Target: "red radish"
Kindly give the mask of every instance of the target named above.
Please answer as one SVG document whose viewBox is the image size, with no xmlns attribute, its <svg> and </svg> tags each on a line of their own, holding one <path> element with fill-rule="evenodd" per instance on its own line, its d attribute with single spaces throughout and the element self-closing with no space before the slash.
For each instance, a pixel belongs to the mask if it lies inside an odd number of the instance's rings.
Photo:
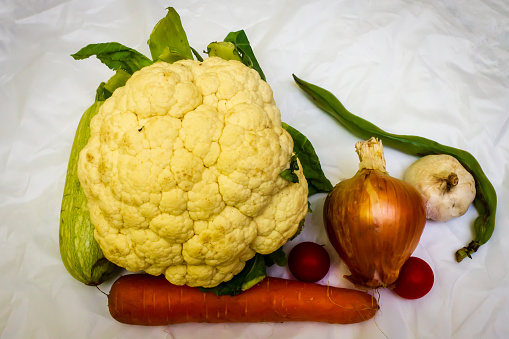
<svg viewBox="0 0 509 339">
<path fill-rule="evenodd" d="M 400 271 L 399 276 L 394 285 L 393 291 L 404 299 L 417 299 L 422 297 L 430 291 L 434 282 L 434 275 L 430 266 L 422 259 L 415 257 L 410 257 L 403 265 Z"/>
<path fill-rule="evenodd" d="M 303 242 L 298 244 L 290 251 L 288 259 L 288 266 L 291 273 L 298 280 L 306 282 L 316 282 L 322 279 L 328 273 L 330 266 L 330 258 L 326 249 L 322 246 L 313 242 Z"/>
<path fill-rule="evenodd" d="M 373 317 L 379 308 L 376 300 L 373 296 L 361 291 L 269 277 L 253 287 L 235 296 L 217 296 L 211 292 L 202 292 L 197 288 L 185 286 L 176 286 L 170 283 L 162 276 L 153 276 L 146 274 L 130 274 L 118 278 L 113 284 L 108 297 L 109 311 L 113 318 L 122 323 L 138 325 L 152 325 L 157 326 L 190 322 L 223 323 L 281 322 L 290 321 L 307 321 L 345 324 L 362 322 Z"/>
</svg>

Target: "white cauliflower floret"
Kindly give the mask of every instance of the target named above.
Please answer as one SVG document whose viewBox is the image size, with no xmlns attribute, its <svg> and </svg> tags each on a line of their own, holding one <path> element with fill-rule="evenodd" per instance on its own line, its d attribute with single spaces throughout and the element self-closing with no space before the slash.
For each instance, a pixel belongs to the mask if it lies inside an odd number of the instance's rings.
<svg viewBox="0 0 509 339">
<path fill-rule="evenodd" d="M 155 275 L 164 274 L 171 283 L 182 285 L 212 287 L 229 280 L 243 269 L 245 263 L 257 253 L 268 254 L 276 250 L 294 235 L 307 212 L 308 187 L 300 166 L 296 172 L 300 182 L 292 183 L 283 179 L 279 173 L 289 168 L 293 150 L 293 140 L 281 126 L 280 113 L 274 101 L 271 88 L 256 72 L 239 62 L 212 57 L 202 61 L 184 60 L 172 64 L 158 62 L 133 74 L 124 87 L 118 89 L 107 99 L 91 122 L 91 138 L 79 156 L 78 175 L 87 198 L 96 238 L 108 260 L 131 271 L 143 271 Z"/>
</svg>

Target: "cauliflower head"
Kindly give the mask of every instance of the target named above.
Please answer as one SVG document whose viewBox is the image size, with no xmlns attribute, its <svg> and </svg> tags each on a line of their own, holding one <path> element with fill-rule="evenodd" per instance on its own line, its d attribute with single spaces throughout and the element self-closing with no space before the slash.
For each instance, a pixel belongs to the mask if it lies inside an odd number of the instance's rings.
<svg viewBox="0 0 509 339">
<path fill-rule="evenodd" d="M 108 260 L 130 271 L 144 271 L 153 275 L 164 275 L 172 284 L 211 287 L 228 280 L 243 269 L 246 262 L 257 253 L 268 254 L 276 250 L 295 234 L 308 209 L 308 188 L 299 163 L 298 184 L 283 179 L 279 174 L 289 167 L 293 149 L 293 139 L 281 126 L 280 112 L 275 103 L 271 88 L 256 71 L 237 61 L 210 57 L 203 61 L 185 60 L 173 63 L 157 62 L 134 73 L 124 87 L 119 88 L 103 104 L 90 124 L 91 138 L 79 155 L 78 176 L 87 198 L 95 237 Z"/>
</svg>

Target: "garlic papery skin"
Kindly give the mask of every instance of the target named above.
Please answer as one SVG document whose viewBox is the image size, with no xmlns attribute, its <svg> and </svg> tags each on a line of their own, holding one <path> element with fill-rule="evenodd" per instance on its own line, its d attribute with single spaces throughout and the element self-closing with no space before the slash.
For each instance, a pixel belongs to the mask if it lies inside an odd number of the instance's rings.
<svg viewBox="0 0 509 339">
<path fill-rule="evenodd" d="M 475 181 L 473 177 L 461 164 L 455 157 L 449 155 L 441 154 L 439 155 L 430 155 L 422 157 L 409 166 L 404 175 L 404 181 L 408 182 L 418 190 L 422 196 L 426 207 L 426 218 L 431 220 L 443 222 L 464 215 L 475 198 L 476 194 Z"/>
</svg>

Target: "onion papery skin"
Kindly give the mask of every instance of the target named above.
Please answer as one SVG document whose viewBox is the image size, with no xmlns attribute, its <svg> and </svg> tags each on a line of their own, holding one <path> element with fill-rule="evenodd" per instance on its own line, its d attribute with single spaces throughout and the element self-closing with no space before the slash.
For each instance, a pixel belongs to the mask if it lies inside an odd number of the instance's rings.
<svg viewBox="0 0 509 339">
<path fill-rule="evenodd" d="M 351 275 L 345 277 L 358 287 L 363 288 L 369 288 L 390 287 L 398 277 L 400 269 L 416 248 L 419 242 L 426 223 L 426 215 L 424 202 L 420 194 L 413 186 L 382 171 L 375 169 L 360 169 L 353 178 L 344 180 L 337 184 L 326 198 L 323 212 L 325 228 L 330 241 L 342 260 L 350 270 Z"/>
</svg>

